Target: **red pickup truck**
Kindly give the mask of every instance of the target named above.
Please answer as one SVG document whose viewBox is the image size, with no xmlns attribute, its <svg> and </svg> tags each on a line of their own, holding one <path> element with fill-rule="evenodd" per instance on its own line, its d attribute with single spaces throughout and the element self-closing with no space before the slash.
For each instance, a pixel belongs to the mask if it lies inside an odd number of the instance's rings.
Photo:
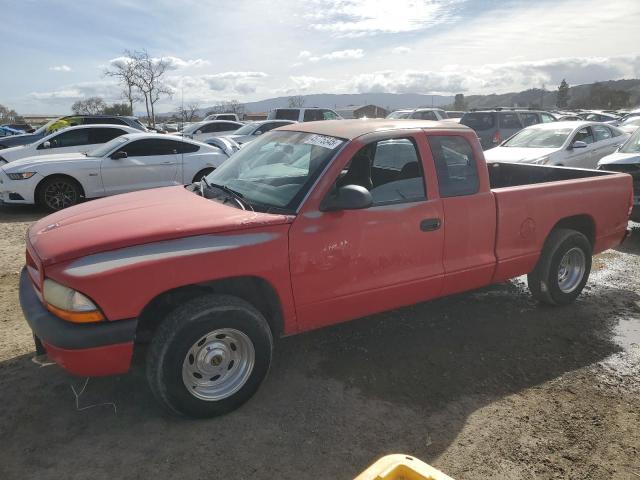
<svg viewBox="0 0 640 480">
<path fill-rule="evenodd" d="M 255 392 L 269 369 L 274 337 L 284 336 L 526 275 L 534 298 L 556 306 L 574 301 L 588 280 L 592 255 L 620 244 L 625 237 L 633 197 L 631 176 L 619 173 L 532 165 L 497 163 L 487 167 L 475 132 L 458 124 L 407 120 L 351 120 L 302 123 L 279 128 L 250 143 L 198 184 L 149 190 L 88 202 L 45 217 L 29 229 L 25 267 L 20 280 L 20 301 L 39 348 L 69 372 L 85 376 L 120 374 L 129 369 L 135 343 L 149 342 L 146 365 L 148 381 L 157 399 L 172 412 L 198 417 L 218 415 L 236 408 Z"/>
</svg>

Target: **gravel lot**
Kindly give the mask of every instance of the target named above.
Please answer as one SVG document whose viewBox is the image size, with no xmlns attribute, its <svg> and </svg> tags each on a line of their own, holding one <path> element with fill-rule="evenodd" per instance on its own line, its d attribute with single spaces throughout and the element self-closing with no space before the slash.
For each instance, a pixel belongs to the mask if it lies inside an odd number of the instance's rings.
<svg viewBox="0 0 640 480">
<path fill-rule="evenodd" d="M 576 304 L 562 308 L 544 308 L 532 301 L 522 279 L 281 340 L 277 345 L 272 372 L 258 394 L 241 409 L 225 417 L 201 422 L 168 417 L 157 407 L 145 383 L 141 360 L 129 375 L 90 380 L 77 402 L 71 387 L 79 390 L 85 380 L 69 376 L 55 366 L 39 367 L 32 362 L 32 339 L 17 302 L 17 282 L 24 255 L 23 238 L 28 225 L 43 214 L 35 210 L 0 208 L 0 406 L 0 479 L 207 478 L 351 479 L 381 455 L 400 452 L 418 457 L 458 479 L 499 478 L 640 479 L 640 227 L 621 248 L 598 255 L 588 287 Z"/>
</svg>

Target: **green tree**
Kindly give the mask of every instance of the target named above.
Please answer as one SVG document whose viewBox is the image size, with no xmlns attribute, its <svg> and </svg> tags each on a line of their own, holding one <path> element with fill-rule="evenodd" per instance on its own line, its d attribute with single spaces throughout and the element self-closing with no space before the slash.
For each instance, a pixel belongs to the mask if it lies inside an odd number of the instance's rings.
<svg viewBox="0 0 640 480">
<path fill-rule="evenodd" d="M 106 106 L 103 111 L 104 114 L 109 115 L 120 115 L 125 116 L 132 115 L 132 112 L 128 103 L 114 103 L 114 104 Z"/>
<path fill-rule="evenodd" d="M 558 87 L 557 94 L 556 104 L 558 108 L 568 108 L 570 96 L 569 91 L 569 85 L 564 78 Z"/>
<path fill-rule="evenodd" d="M 458 111 L 466 111 L 468 108 L 468 106 L 464 96 L 464 94 L 460 93 L 455 95 L 454 100 L 453 110 Z"/>
</svg>

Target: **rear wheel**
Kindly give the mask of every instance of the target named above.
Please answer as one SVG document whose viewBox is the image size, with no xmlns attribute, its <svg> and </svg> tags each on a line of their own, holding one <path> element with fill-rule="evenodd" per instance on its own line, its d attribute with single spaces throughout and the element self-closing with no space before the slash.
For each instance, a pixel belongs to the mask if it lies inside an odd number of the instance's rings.
<svg viewBox="0 0 640 480">
<path fill-rule="evenodd" d="M 558 229 L 551 232 L 545 244 L 541 256 L 533 272 L 528 275 L 528 284 L 534 298 L 544 303 L 555 305 L 563 305 L 573 302 L 581 292 L 587 281 L 590 273 L 592 261 L 592 250 L 590 242 L 582 233 L 568 229 Z"/>
<path fill-rule="evenodd" d="M 193 300 L 172 312 L 159 327 L 152 341 L 147 357 L 147 378 L 151 389 L 158 400 L 171 412 L 198 418 L 217 416 L 236 409 L 253 395 L 266 375 L 270 366 L 273 344 L 271 332 L 265 319 L 253 306 L 238 298 L 225 295 L 208 295 Z"/>
<path fill-rule="evenodd" d="M 38 187 L 36 195 L 36 200 L 39 205 L 50 211 L 57 211 L 75 205 L 80 201 L 82 194 L 81 188 L 76 181 L 70 178 L 61 176 L 53 176 L 45 179 Z"/>
<path fill-rule="evenodd" d="M 203 177 L 208 175 L 215 170 L 213 169 L 215 168 L 207 168 L 198 172 L 194 177 L 192 183 L 196 183 L 201 181 Z"/>
</svg>

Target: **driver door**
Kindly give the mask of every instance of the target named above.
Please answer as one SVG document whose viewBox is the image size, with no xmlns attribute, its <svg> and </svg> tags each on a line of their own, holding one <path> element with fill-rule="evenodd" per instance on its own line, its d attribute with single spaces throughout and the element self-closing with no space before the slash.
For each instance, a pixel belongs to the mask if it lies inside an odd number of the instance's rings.
<svg viewBox="0 0 640 480">
<path fill-rule="evenodd" d="M 101 166 L 101 174 L 106 196 L 132 191 L 171 185 L 181 184 L 178 178 L 180 157 L 177 142 L 167 139 L 155 139 L 147 139 L 135 140 L 117 149 L 128 154 L 125 158 L 114 159 L 112 154 L 102 159 Z"/>
<path fill-rule="evenodd" d="M 566 166 L 582 168 L 592 168 L 593 163 L 594 145 L 594 136 L 591 127 L 587 126 L 579 130 L 574 136 L 570 144 L 571 145 L 577 141 L 581 141 L 587 144 L 587 147 L 581 148 L 570 148 L 567 152 L 566 160 L 562 163 Z"/>
<path fill-rule="evenodd" d="M 332 169 L 335 180 L 326 195 L 347 184 L 363 186 L 369 190 L 373 199 L 372 207 L 358 210 L 321 211 L 311 202 L 296 218 L 289 231 L 291 277 L 299 328 L 306 330 L 413 303 L 437 296 L 441 290 L 444 270 L 442 260 L 444 235 L 442 202 L 426 190 L 425 171 L 422 160 L 425 156 L 423 132 L 373 141 L 352 154 L 344 154 L 337 158 Z"/>
</svg>

